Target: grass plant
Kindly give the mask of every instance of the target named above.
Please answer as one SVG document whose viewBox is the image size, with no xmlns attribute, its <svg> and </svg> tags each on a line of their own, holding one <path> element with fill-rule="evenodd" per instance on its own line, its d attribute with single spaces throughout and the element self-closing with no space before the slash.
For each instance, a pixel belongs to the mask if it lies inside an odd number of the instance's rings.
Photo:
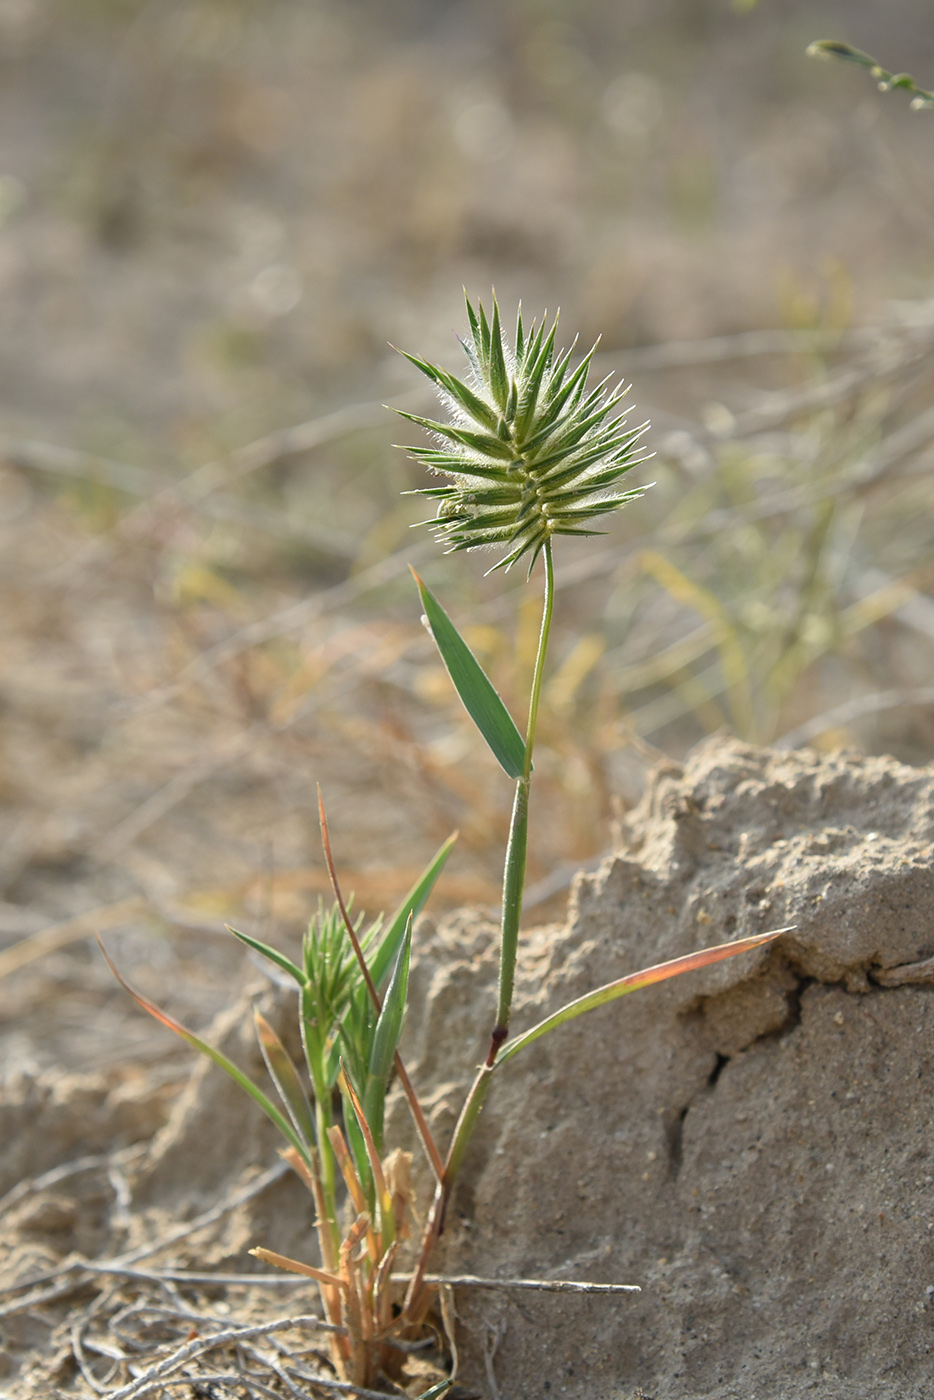
<svg viewBox="0 0 934 1400">
<path fill-rule="evenodd" d="M 825 59 L 836 59 L 855 64 L 869 71 L 877 83 L 880 91 L 904 91 L 911 95 L 911 110 L 934 109 L 934 93 L 919 86 L 911 75 L 905 72 L 893 73 L 884 68 L 875 58 L 845 42 L 830 40 L 820 40 L 812 43 L 807 50 L 809 56 Z"/>
<path fill-rule="evenodd" d="M 275 1097 L 214 1048 L 129 987 L 140 1006 L 224 1069 L 255 1101 L 285 1139 L 283 1155 L 308 1188 L 314 1202 L 321 1260 L 313 1265 L 257 1248 L 258 1258 L 315 1279 L 333 1334 L 332 1361 L 341 1379 L 364 1388 L 399 1379 L 406 1353 L 397 1344 L 418 1334 L 437 1296 L 438 1280 L 427 1272 L 473 1132 L 493 1082 L 525 1047 L 583 1013 L 654 983 L 761 946 L 777 938 L 783 929 L 707 948 L 604 984 L 513 1036 L 512 1008 L 523 905 L 533 758 L 555 600 L 555 542 L 562 536 L 593 536 L 596 523 L 641 495 L 645 487 L 619 489 L 622 479 L 647 457 L 642 443 L 647 424 L 631 426 L 625 391 L 606 380 L 588 390 L 587 380 L 594 348 L 575 364 L 574 349 L 556 351 L 557 319 L 526 328 L 520 312 L 510 345 L 494 298 L 491 315 L 467 302 L 466 380 L 412 355 L 406 357 L 435 384 L 451 416 L 443 422 L 403 413 L 433 436 L 433 443 L 408 450 L 443 482 L 420 490 L 438 509 L 431 526 L 447 551 L 498 548 L 491 572 L 521 563 L 542 582 L 541 618 L 523 734 L 447 612 L 423 580 L 415 575 L 424 618 L 466 712 L 515 788 L 504 866 L 498 989 L 485 1060 L 477 1068 L 445 1152 L 435 1142 L 398 1050 L 406 1008 L 414 922 L 443 870 L 455 838 L 445 842 L 390 920 L 365 921 L 343 898 L 332 858 L 323 801 L 319 803 L 323 843 L 335 899 L 311 920 L 298 962 L 243 931 L 234 935 L 295 982 L 304 1066 L 296 1065 L 275 1029 L 257 1011 L 253 1022 Z M 414 1219 L 409 1155 L 383 1141 L 386 1095 L 395 1077 L 405 1094 L 436 1185 L 403 1294 L 393 1270 Z M 445 1382 L 425 1394 L 440 1395 Z"/>
</svg>

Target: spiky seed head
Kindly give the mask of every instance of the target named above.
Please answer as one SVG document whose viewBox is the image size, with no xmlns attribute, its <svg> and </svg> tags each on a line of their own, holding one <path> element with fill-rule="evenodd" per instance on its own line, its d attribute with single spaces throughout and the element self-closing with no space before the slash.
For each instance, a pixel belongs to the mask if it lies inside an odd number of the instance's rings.
<svg viewBox="0 0 934 1400">
<path fill-rule="evenodd" d="M 573 349 L 555 352 L 556 316 L 548 329 L 547 317 L 525 329 L 519 309 L 514 346 L 508 345 L 494 293 L 491 317 L 467 300 L 469 336 L 461 342 L 470 367 L 465 381 L 405 351 L 401 353 L 434 383 L 451 416 L 447 424 L 397 410 L 400 415 L 431 431 L 436 445 L 406 449 L 432 472 L 452 479 L 448 484 L 425 488 L 417 493 L 438 502 L 436 519 L 429 522 L 448 552 L 503 545 L 507 552 L 492 568 L 508 568 L 528 554 L 530 571 L 545 544 L 556 535 L 598 535 L 588 524 L 643 494 L 644 486 L 622 492 L 610 489 L 648 454 L 641 441 L 649 423 L 633 428 L 626 423 L 632 406 L 622 403 L 628 388 L 604 381 L 588 392 L 586 382 L 596 345 L 572 368 Z"/>
</svg>

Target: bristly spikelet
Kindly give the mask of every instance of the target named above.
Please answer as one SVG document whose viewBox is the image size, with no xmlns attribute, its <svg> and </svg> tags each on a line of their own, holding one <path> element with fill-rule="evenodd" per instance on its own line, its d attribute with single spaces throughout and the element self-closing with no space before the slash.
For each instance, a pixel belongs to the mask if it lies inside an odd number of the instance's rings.
<svg viewBox="0 0 934 1400">
<path fill-rule="evenodd" d="M 435 433 L 438 446 L 409 448 L 412 457 L 436 473 L 453 478 L 453 484 L 426 488 L 417 493 L 438 501 L 437 518 L 430 522 L 449 552 L 504 544 L 508 552 L 493 568 L 509 568 L 523 556 L 530 555 L 530 571 L 541 549 L 555 535 L 597 535 L 586 523 L 642 495 L 644 486 L 620 493 L 610 490 L 625 473 L 648 456 L 640 441 L 649 423 L 631 429 L 625 423 L 632 406 L 621 406 L 626 388 L 609 386 L 609 377 L 587 393 L 586 381 L 596 344 L 573 371 L 570 362 L 577 341 L 566 351 L 554 352 L 557 316 L 548 331 L 545 320 L 525 331 L 519 309 L 514 349 L 507 344 L 494 294 L 490 321 L 480 303 L 475 310 L 467 299 L 470 334 L 462 343 L 471 368 L 467 383 L 415 356 L 405 357 L 435 383 L 452 419 L 446 424 L 399 411 L 406 418 Z"/>
</svg>

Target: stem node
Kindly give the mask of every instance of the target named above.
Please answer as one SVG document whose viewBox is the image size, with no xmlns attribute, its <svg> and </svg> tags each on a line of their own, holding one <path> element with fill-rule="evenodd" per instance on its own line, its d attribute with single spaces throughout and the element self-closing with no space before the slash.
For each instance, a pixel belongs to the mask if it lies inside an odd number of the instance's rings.
<svg viewBox="0 0 934 1400">
<path fill-rule="evenodd" d="M 490 1048 L 486 1062 L 487 1067 L 492 1068 L 500 1048 L 507 1038 L 509 1034 L 508 1027 L 499 1024 L 495 1026 L 491 1036 L 491 1043 Z"/>
</svg>

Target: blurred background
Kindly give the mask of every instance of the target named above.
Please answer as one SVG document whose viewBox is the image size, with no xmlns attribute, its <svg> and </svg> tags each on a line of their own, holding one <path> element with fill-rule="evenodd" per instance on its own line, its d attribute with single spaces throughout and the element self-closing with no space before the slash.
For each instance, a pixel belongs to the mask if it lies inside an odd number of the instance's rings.
<svg viewBox="0 0 934 1400">
<path fill-rule="evenodd" d="M 842 38 L 933 85 L 934 30 L 925 0 L 143 0 L 0 0 L 0 1068 L 9 1072 L 62 1062 L 115 1075 L 177 1071 L 173 1039 L 127 1007 L 88 936 L 100 928 L 141 987 L 200 1025 L 229 1000 L 243 958 L 224 920 L 292 945 L 327 884 L 318 844 L 315 782 L 323 784 L 337 863 L 360 908 L 390 909 L 452 828 L 462 833 L 437 903 L 495 905 L 511 790 L 459 708 L 423 628 L 407 565 L 417 561 L 521 719 L 540 600 L 519 576 L 484 578 L 483 556 L 444 558 L 422 530 L 421 471 L 391 444 L 417 438 L 383 403 L 431 413 L 433 399 L 389 341 L 460 371 L 463 289 L 530 317 L 560 307 L 565 342 L 602 338 L 598 368 L 632 380 L 637 420 L 650 416 L 653 489 L 594 542 L 567 541 L 558 554 L 559 602 L 534 796 L 528 920 L 560 919 L 572 871 L 607 851 L 650 766 L 719 731 L 760 743 L 843 745 L 926 764 L 934 747 L 932 448 L 934 441 L 934 121 L 854 68 L 805 58 L 811 39 Z"/>
</svg>

